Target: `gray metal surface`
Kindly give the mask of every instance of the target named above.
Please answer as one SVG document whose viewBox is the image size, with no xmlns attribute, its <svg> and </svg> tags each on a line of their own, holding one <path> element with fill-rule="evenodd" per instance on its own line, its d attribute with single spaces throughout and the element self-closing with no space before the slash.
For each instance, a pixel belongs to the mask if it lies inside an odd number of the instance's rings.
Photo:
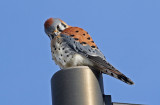
<svg viewBox="0 0 160 105">
<path fill-rule="evenodd" d="M 119 103 L 113 102 L 113 105 L 145 105 L 143 104 L 137 104 L 125 103 Z"/>
<path fill-rule="evenodd" d="M 59 71 L 54 74 L 51 80 L 52 99 L 52 105 L 104 105 L 103 98 L 103 91 L 104 93 L 103 86 L 103 81 L 102 74 L 97 71 L 93 71 L 86 66 L 82 66 L 80 67 L 65 69 Z"/>
</svg>

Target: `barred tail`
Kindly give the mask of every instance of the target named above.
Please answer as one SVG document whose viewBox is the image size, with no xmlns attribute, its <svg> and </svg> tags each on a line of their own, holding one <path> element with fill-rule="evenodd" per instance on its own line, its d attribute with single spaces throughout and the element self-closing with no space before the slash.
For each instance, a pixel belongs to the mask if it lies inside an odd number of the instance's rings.
<svg viewBox="0 0 160 105">
<path fill-rule="evenodd" d="M 100 58 L 102 57 L 96 56 L 92 56 L 88 55 L 88 57 L 93 63 L 94 61 L 95 67 L 96 68 L 102 72 L 116 78 L 130 85 L 133 85 L 135 83 L 123 74 L 120 72 L 115 68 L 108 62 L 104 59 Z"/>
<path fill-rule="evenodd" d="M 123 74 L 117 70 L 107 69 L 103 69 L 102 72 L 116 78 L 130 85 L 133 85 L 135 83 Z"/>
</svg>

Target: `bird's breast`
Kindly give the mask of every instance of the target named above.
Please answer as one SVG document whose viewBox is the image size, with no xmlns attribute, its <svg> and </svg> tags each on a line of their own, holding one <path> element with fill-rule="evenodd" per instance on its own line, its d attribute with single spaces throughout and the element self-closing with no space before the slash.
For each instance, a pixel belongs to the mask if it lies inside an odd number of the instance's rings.
<svg viewBox="0 0 160 105">
<path fill-rule="evenodd" d="M 66 43 L 62 43 L 64 42 L 59 39 L 55 39 L 57 40 L 52 40 L 51 45 L 51 49 L 52 57 L 56 64 L 60 66 L 62 68 L 66 68 L 76 66 L 93 66 L 93 64 L 89 59 L 75 51 L 71 48 L 66 45 Z"/>
</svg>

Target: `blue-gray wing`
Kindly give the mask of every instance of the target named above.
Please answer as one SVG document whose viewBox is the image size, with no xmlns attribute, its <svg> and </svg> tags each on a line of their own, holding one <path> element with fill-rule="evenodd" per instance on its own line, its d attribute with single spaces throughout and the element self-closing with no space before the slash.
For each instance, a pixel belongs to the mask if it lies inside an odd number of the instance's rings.
<svg viewBox="0 0 160 105">
<path fill-rule="evenodd" d="M 81 42 L 77 41 L 73 38 L 67 35 L 63 34 L 61 34 L 61 36 L 64 42 L 66 42 L 67 46 L 68 46 L 77 53 L 78 53 L 84 56 L 94 63 L 95 64 L 95 68 L 96 67 L 102 72 L 118 79 L 126 83 L 131 84 L 135 84 L 132 81 L 123 74 L 120 72 L 115 68 L 108 62 L 106 60 L 104 56 L 99 49 L 95 48 L 93 48 L 87 44 L 85 46 L 79 43 Z"/>
</svg>

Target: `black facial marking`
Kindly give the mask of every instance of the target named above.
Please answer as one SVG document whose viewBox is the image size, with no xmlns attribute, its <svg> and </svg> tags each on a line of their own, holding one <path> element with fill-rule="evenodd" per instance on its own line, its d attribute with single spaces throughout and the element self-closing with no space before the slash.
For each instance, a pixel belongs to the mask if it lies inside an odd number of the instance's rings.
<svg viewBox="0 0 160 105">
<path fill-rule="evenodd" d="M 59 29 L 59 25 L 57 25 L 57 29 Z"/>
<path fill-rule="evenodd" d="M 80 31 L 76 30 L 78 31 L 74 31 L 78 33 Z"/>
<path fill-rule="evenodd" d="M 66 25 L 64 23 L 60 23 L 65 27 L 66 29 Z"/>
<path fill-rule="evenodd" d="M 58 24 L 57 26 L 57 30 L 61 32 L 62 32 L 62 31 L 59 26 Z"/>
</svg>

